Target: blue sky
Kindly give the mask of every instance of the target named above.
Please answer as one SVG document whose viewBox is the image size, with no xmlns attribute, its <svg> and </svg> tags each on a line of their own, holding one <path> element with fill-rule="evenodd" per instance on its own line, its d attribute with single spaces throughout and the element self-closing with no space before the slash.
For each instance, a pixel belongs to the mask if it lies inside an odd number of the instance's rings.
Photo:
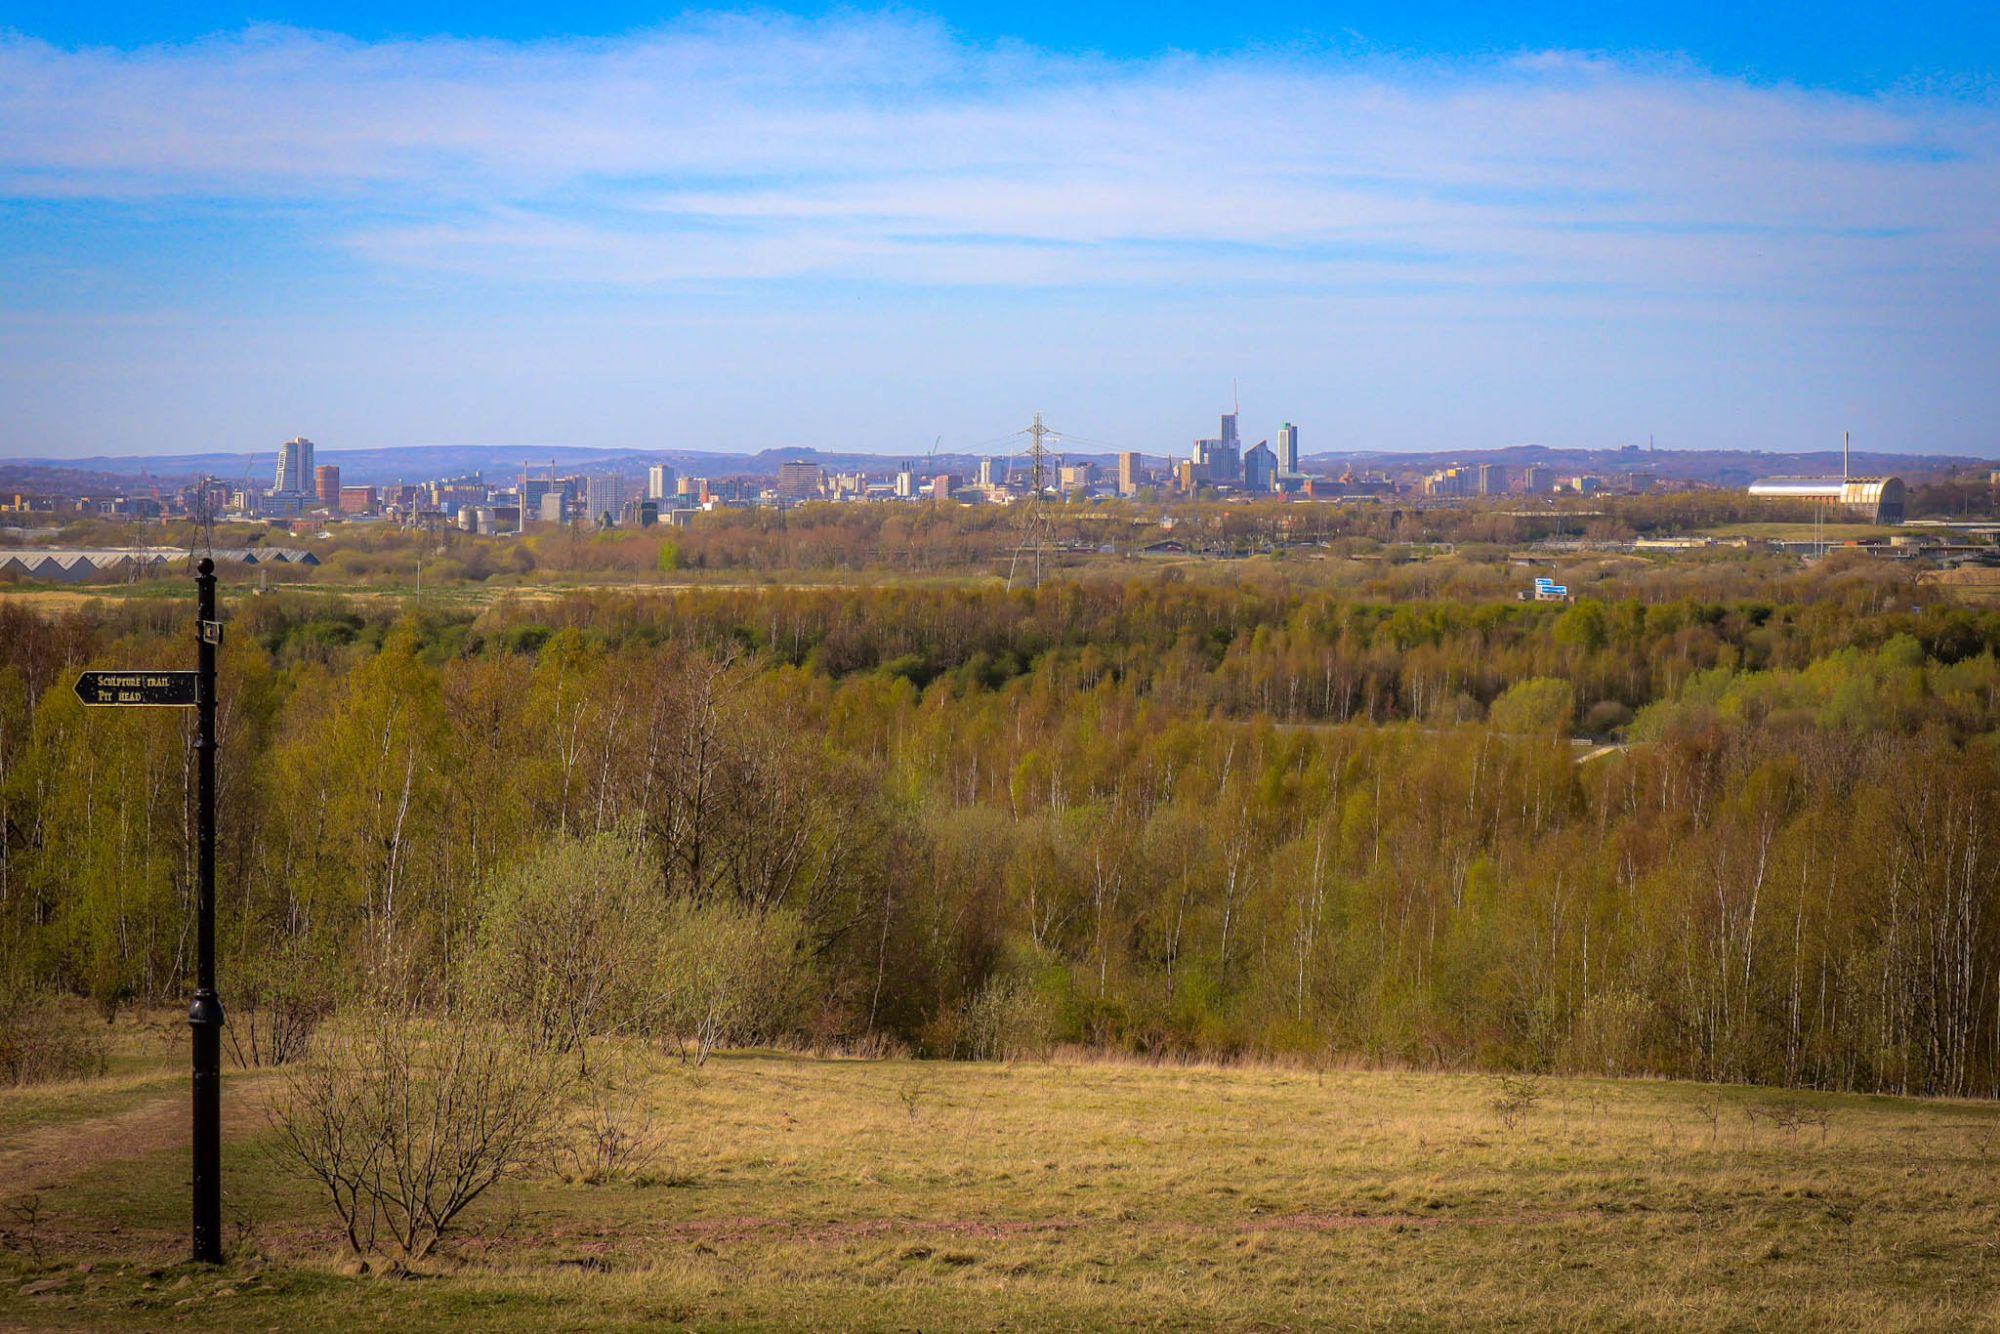
<svg viewBox="0 0 2000 1334">
<path fill-rule="evenodd" d="M 492 16 L 471 5 L 196 4 L 128 11 L 34 2 L 0 9 L 0 456 L 257 449 L 302 432 L 331 448 L 462 441 L 739 450 L 794 444 L 894 452 L 998 437 L 1039 409 L 1082 438 L 1163 454 L 1210 430 L 1236 376 L 1252 439 L 1295 419 L 1307 452 L 1515 444 L 1815 448 L 1851 429 L 1869 447 L 2000 453 L 2000 7 L 1694 9 L 1593 6 L 1019 5 L 674 12 L 619 4 Z"/>
<path fill-rule="evenodd" d="M 1142 6 L 1027 0 L 1004 3 L 921 4 L 876 10 L 939 20 L 965 41 L 1021 41 L 1062 51 L 1142 58 L 1171 51 L 1225 52 L 1306 45 L 1342 53 L 1464 56 L 1554 49 L 1682 55 L 1725 75 L 1871 91 L 1911 81 L 1958 80 L 1991 84 L 2000 47 L 2000 7 L 1984 4 L 1898 6 L 1809 3 L 1614 5 L 1600 1 L 1506 5 L 1470 0 L 1447 4 L 1214 3 L 1171 0 Z M 457 0 L 400 0 L 396 3 L 240 3 L 197 0 L 139 6 L 56 0 L 15 0 L 0 7 L 0 24 L 60 44 L 130 46 L 187 41 L 264 24 L 341 33 L 368 41 L 431 36 L 483 37 L 511 41 L 617 36 L 673 23 L 687 12 L 672 6 L 601 0 L 586 7 L 484 4 Z M 825 20 L 868 10 L 864 5 L 769 5 L 744 12 Z"/>
</svg>

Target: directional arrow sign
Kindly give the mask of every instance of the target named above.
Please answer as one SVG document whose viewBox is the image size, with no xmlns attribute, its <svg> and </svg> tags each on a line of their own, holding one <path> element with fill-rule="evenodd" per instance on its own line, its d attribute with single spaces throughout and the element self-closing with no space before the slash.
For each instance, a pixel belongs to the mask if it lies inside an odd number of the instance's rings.
<svg viewBox="0 0 2000 1334">
<path fill-rule="evenodd" d="M 84 671 L 75 684 L 75 693 L 84 704 L 93 705 L 191 707 L 196 703 L 196 673 L 191 671 L 143 671 Z"/>
</svg>

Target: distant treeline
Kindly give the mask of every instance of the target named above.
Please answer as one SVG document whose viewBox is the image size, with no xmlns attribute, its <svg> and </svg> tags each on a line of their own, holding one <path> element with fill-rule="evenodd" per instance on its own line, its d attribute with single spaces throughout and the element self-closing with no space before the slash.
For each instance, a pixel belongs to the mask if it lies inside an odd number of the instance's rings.
<svg viewBox="0 0 2000 1334">
<path fill-rule="evenodd" d="M 221 868 L 226 995 L 236 1025 L 363 991 L 436 997 L 472 970 L 542 986 L 493 954 L 549 903 L 604 904 L 597 866 L 660 970 L 716 966 L 703 941 L 738 941 L 747 1001 L 706 1014 L 716 1040 L 840 1043 L 892 1037 L 932 1055 L 1012 1055 L 1064 1040 L 1153 1053 L 1229 1053 L 1617 1072 L 1988 1096 L 2000 1089 L 1999 615 L 1909 602 L 1899 575 L 1862 563 L 1772 581 L 1764 599 L 1529 605 L 1508 600 L 1359 602 L 1333 592 L 1154 580 L 1056 583 L 1034 592 L 940 588 L 704 590 L 514 600 L 477 614 L 279 593 L 231 598 L 223 659 Z M 68 687 L 80 666 L 165 665 L 187 654 L 186 606 L 136 601 L 91 620 L 0 607 L 0 937 L 12 985 L 77 992 L 106 1004 L 177 1000 L 187 987 L 193 842 L 187 718 L 177 711 L 84 710 Z M 606 999 L 576 1013 L 616 1028 L 620 1008 Z"/>
</svg>

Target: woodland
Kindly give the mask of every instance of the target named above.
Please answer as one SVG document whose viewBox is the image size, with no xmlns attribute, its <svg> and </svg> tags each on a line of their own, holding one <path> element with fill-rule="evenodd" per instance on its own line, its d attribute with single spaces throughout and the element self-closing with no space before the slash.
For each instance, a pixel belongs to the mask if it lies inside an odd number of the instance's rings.
<svg viewBox="0 0 2000 1334">
<path fill-rule="evenodd" d="M 1571 604 L 1526 604 L 1469 565 L 1343 588 L 1266 560 L 1257 574 L 1191 577 L 1178 568 L 1045 582 L 601 589 L 463 603 L 230 585 L 221 663 L 220 936 L 231 1055 L 246 1065 L 284 1062 L 342 1006 L 386 999 L 420 1010 L 475 993 L 562 1050 L 615 1034 L 696 1050 L 755 1044 L 967 1058 L 1012 1057 L 1070 1046 L 1149 1057 L 1694 1078 L 1824 1089 L 1990 1097 L 2000 1090 L 2000 613 L 1961 607 L 1888 562 L 1834 556 L 1805 571 L 1749 563 L 1609 578 Z M 178 662 L 188 646 L 187 606 L 155 597 L 57 611 L 22 597 L 0 603 L 0 953 L 17 1078 L 29 1013 L 54 997 L 100 1010 L 182 1003 L 190 986 L 193 778 L 187 710 L 86 710 L 70 690 L 78 670 Z"/>
</svg>

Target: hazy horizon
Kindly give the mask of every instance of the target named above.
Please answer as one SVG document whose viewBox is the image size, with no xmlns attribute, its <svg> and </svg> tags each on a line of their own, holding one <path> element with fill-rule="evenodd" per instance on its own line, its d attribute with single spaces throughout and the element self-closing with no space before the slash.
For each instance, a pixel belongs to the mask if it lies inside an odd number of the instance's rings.
<svg viewBox="0 0 2000 1334">
<path fill-rule="evenodd" d="M 696 448 L 596 447 L 563 444 L 423 443 L 342 449 L 315 442 L 316 456 L 323 463 L 357 459 L 355 477 L 376 476 L 384 465 L 376 455 L 405 453 L 432 457 L 411 463 L 417 468 L 492 470 L 519 465 L 543 467 L 554 454 L 557 462 L 583 467 L 604 460 L 670 458 L 684 462 L 695 457 L 731 461 L 757 457 L 761 451 L 728 451 Z M 228 459 L 255 475 L 276 464 L 277 448 L 232 451 L 44 457 L 0 457 L 0 466 L 72 467 L 87 471 L 96 464 L 113 473 L 128 471 L 133 464 L 156 465 L 156 471 L 172 471 L 171 464 L 187 463 L 189 473 L 203 472 L 208 461 Z M 1539 451 L 1552 457 L 1600 451 L 1614 455 L 1624 446 L 1553 446 L 1531 441 L 1482 446 L 1375 450 L 1301 449 L 1300 458 L 1323 467 L 1349 460 L 1382 461 L 1390 467 L 1395 459 L 1423 460 L 1427 465 L 1442 459 L 1476 460 L 1490 455 L 1514 455 Z M 763 452 L 837 460 L 865 460 L 873 464 L 914 463 L 921 474 L 928 450 L 903 451 L 779 446 Z M 1839 447 L 1796 450 L 1704 450 L 1636 445 L 1640 457 L 1701 455 L 1762 456 L 1778 461 L 1818 457 L 1836 464 L 1843 454 Z M 2000 462 L 2000 453 L 1960 454 L 1938 451 L 1897 451 L 1856 447 L 1851 450 L 1857 468 L 1869 460 L 1901 460 L 1919 456 L 1976 463 Z M 936 458 L 1022 458 L 1022 452 L 1005 443 L 988 442 L 988 447 L 939 448 Z M 1061 458 L 1109 458 L 1119 451 L 1096 445 L 1054 443 L 1051 448 Z M 1169 449 L 1138 449 L 1148 461 L 1170 460 L 1176 455 Z M 456 462 L 435 456 L 461 455 Z"/>
<path fill-rule="evenodd" d="M 2000 441 L 2000 130 L 1992 15 L 1968 6 L 1949 43 L 1880 27 L 1859 10 L 1799 11 L 1743 37 L 1716 16 L 1586 18 L 1532 7 L 1503 17 L 1257 7 L 1224 18 L 994 9 L 621 14 L 584 33 L 438 6 L 403 17 L 364 5 L 300 7 L 257 25 L 224 6 L 198 6 L 177 20 L 45 7 L 21 10 L 0 43 L 0 458 L 266 452 L 300 432 L 330 451 L 525 436 L 614 451 L 969 453 L 1042 411 L 1090 452 L 1186 450 L 1240 389 L 1246 441 L 1299 421 L 1307 454 L 1549 448 L 1838 449 L 1993 456 Z"/>
</svg>

